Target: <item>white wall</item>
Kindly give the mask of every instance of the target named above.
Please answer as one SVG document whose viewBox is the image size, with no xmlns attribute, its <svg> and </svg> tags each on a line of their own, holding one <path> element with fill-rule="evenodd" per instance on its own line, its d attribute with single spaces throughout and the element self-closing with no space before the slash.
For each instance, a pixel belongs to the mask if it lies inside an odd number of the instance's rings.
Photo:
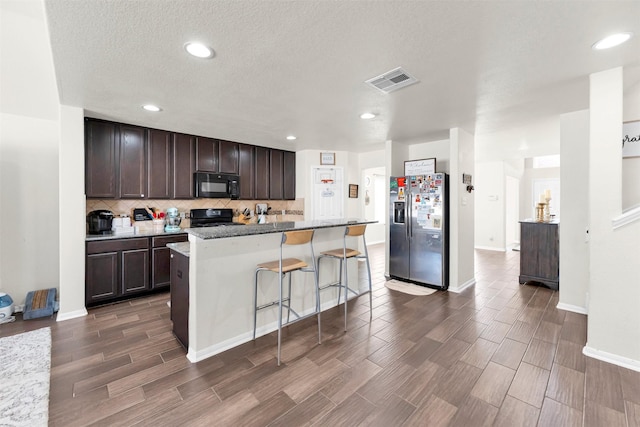
<svg viewBox="0 0 640 427">
<path fill-rule="evenodd" d="M 623 158 L 622 171 L 622 186 L 623 190 L 622 197 L 622 208 L 626 209 L 640 204 L 640 157 Z M 636 84 L 635 86 L 627 90 L 624 95 L 623 112 L 623 121 L 636 121 L 640 120 L 640 84 Z"/>
<path fill-rule="evenodd" d="M 40 1 L 2 1 L 0 5 L 0 49 L 2 56 L 0 63 L 0 175 L 0 289 L 10 294 L 17 304 L 23 304 L 28 291 L 59 286 L 59 263 L 58 154 L 60 135 L 58 98 L 49 40 L 44 18 L 44 4 Z"/>
<path fill-rule="evenodd" d="M 84 111 L 80 108 L 65 106 L 61 106 L 59 158 L 59 208 L 60 222 L 59 227 L 60 309 L 57 317 L 58 321 L 85 315 L 85 248 L 84 242 L 86 233 L 85 216 L 86 201 L 84 193 Z"/>
<path fill-rule="evenodd" d="M 588 201 L 589 197 L 589 150 L 584 149 L 589 140 L 589 110 L 584 110 L 561 115 L 561 149 L 562 167 L 560 175 L 561 183 L 561 207 L 562 217 L 559 229 L 560 273 L 559 302 L 558 307 L 564 309 L 587 314 L 587 306 L 589 275 L 589 269 L 584 267 L 589 265 L 589 246 L 585 240 L 589 221 Z"/>
<path fill-rule="evenodd" d="M 24 304 L 27 292 L 33 290 L 58 287 L 59 266 L 58 229 L 59 216 L 58 209 L 58 159 L 59 125 L 56 121 L 6 114 L 2 113 L 0 123 L 0 231 L 0 288 L 12 296 L 16 304 Z"/>
<path fill-rule="evenodd" d="M 466 185 L 462 183 L 462 174 L 469 174 L 474 175 L 475 165 L 474 136 L 459 128 L 450 129 L 450 163 L 449 167 L 450 181 L 450 279 L 449 291 L 459 292 L 475 283 L 474 273 L 475 269 L 474 238 L 474 215 L 475 199 L 474 194 L 466 192 Z"/>
<path fill-rule="evenodd" d="M 474 244 L 475 248 L 504 251 L 505 247 L 505 177 L 504 164 L 501 160 L 496 162 L 485 162 L 477 163 L 474 178 L 474 194 L 476 206 L 475 225 L 475 239 Z"/>
<path fill-rule="evenodd" d="M 559 116 L 552 116 L 529 124 L 525 126 L 506 130 L 494 133 L 475 136 L 475 142 L 476 162 L 482 162 L 515 159 L 521 159 L 538 156 L 559 153 L 560 145 L 560 120 Z"/>
<path fill-rule="evenodd" d="M 635 369 L 640 371 L 640 309 L 640 261 L 638 246 L 640 239 L 640 221 L 636 221 L 617 229 L 612 228 L 612 220 L 620 215 L 622 204 L 621 175 L 622 163 L 621 145 L 623 113 L 622 68 L 617 68 L 590 75 L 590 133 L 589 156 L 589 186 L 590 256 L 589 305 L 587 344 L 583 350 L 585 354 Z"/>
</svg>

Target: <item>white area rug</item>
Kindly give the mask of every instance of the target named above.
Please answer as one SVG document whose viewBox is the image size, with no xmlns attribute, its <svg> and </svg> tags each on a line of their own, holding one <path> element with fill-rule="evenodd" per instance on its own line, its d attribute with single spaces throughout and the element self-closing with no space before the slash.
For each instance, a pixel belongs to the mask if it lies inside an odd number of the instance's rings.
<svg viewBox="0 0 640 427">
<path fill-rule="evenodd" d="M 412 295 L 421 296 L 431 295 L 436 292 L 436 290 L 422 286 L 400 281 L 393 279 L 385 282 L 385 286 L 390 289 Z"/>
<path fill-rule="evenodd" d="M 51 351 L 51 336 L 50 327 L 44 328 L 8 337 L 0 338 L 0 426 L 47 426 L 48 419 Z"/>
</svg>

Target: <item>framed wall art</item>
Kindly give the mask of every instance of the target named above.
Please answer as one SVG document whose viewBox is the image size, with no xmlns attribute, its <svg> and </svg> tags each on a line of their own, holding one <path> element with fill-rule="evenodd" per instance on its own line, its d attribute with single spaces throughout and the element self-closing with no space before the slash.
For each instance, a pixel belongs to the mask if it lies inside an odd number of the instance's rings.
<svg viewBox="0 0 640 427">
<path fill-rule="evenodd" d="M 358 185 L 354 184 L 349 184 L 349 198 L 358 198 Z"/>
<path fill-rule="evenodd" d="M 335 165 L 335 153 L 331 153 L 325 152 L 327 153 L 320 153 L 320 164 L 323 165 Z"/>
</svg>

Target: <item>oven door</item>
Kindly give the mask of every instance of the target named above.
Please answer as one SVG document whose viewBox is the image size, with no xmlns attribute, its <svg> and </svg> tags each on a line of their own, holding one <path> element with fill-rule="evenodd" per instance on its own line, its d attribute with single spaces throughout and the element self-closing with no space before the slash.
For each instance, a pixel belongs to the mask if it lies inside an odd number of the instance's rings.
<svg viewBox="0 0 640 427">
<path fill-rule="evenodd" d="M 228 185 L 228 180 L 226 176 L 218 174 L 197 172 L 194 175 L 195 198 L 229 198 Z"/>
</svg>

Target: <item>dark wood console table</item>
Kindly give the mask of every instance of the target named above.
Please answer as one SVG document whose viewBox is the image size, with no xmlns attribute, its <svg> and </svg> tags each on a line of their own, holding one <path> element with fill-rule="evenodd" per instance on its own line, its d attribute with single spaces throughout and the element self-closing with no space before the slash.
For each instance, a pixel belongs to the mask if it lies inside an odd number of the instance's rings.
<svg viewBox="0 0 640 427">
<path fill-rule="evenodd" d="M 531 281 L 542 283 L 552 289 L 558 290 L 559 286 L 559 249 L 558 222 L 551 222 L 549 223 L 526 220 L 520 222 L 521 226 L 520 247 L 520 268 L 519 283 L 522 284 Z"/>
</svg>

